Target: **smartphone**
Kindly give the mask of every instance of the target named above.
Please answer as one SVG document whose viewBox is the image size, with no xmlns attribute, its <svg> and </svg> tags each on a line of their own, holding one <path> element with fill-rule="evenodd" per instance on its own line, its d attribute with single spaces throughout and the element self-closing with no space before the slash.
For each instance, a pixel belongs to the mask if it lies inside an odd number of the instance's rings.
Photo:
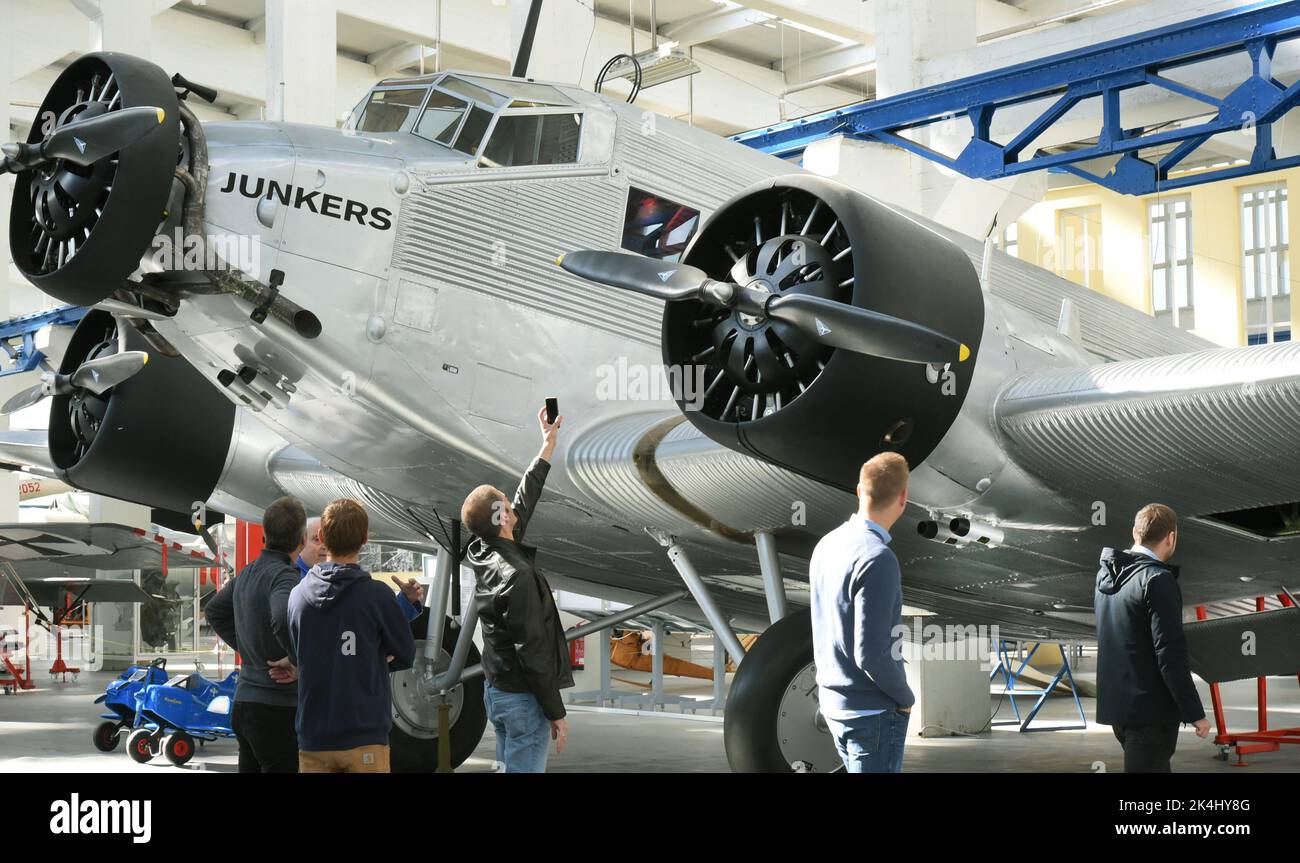
<svg viewBox="0 0 1300 863">
<path fill-rule="evenodd" d="M 554 424 L 558 415 L 558 399 L 554 397 L 548 397 L 545 401 L 546 420 L 548 424 Z"/>
</svg>

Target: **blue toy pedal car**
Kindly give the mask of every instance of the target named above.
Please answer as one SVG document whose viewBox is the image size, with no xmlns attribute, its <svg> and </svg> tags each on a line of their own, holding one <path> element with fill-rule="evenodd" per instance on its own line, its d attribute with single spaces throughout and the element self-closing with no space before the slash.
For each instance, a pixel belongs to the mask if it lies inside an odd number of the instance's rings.
<svg viewBox="0 0 1300 863">
<path fill-rule="evenodd" d="M 93 743 L 98 750 L 106 752 L 113 751 L 119 745 L 121 729 L 135 726 L 136 710 L 136 697 L 146 686 L 166 683 L 166 658 L 158 657 L 147 665 L 133 665 L 107 686 L 105 692 L 95 700 L 96 704 L 103 703 L 108 711 L 100 715 L 105 720 L 93 732 Z"/>
<path fill-rule="evenodd" d="M 235 736 L 231 724 L 231 714 L 239 673 L 237 669 L 218 684 L 198 673 L 178 674 L 162 684 L 144 686 L 136 695 L 135 727 L 127 737 L 127 751 L 131 758 L 139 763 L 147 763 L 160 752 L 174 765 L 182 766 L 193 757 L 197 741 L 208 741 Z"/>
</svg>

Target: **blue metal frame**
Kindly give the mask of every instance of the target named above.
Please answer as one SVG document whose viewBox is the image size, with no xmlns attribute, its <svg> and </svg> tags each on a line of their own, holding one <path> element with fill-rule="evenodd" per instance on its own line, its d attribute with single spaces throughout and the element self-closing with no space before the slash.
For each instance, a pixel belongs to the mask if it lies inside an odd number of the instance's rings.
<svg viewBox="0 0 1300 863">
<path fill-rule="evenodd" d="M 89 310 L 85 307 L 64 306 L 55 309 L 14 318 L 0 324 L 0 346 L 13 362 L 9 368 L 0 369 L 0 378 L 48 367 L 45 354 L 35 346 L 35 335 L 46 326 L 75 326 Z"/>
<path fill-rule="evenodd" d="M 783 158 L 795 158 L 812 142 L 835 135 L 894 144 L 977 179 L 995 179 L 1044 169 L 1069 172 L 1123 194 L 1145 194 L 1300 165 L 1300 155 L 1278 159 L 1272 145 L 1272 124 L 1300 102 L 1300 82 L 1287 86 L 1272 77 L 1271 62 L 1278 42 L 1300 38 L 1300 0 L 1251 5 L 901 95 L 834 110 L 733 136 L 733 140 Z M 1141 86 L 1154 86 L 1197 101 L 1216 111 L 1212 119 L 1162 131 L 1123 127 L 1119 94 Z M 1068 152 L 1022 154 L 1031 143 L 1082 100 L 1102 99 L 1102 125 L 1096 142 Z M 1252 62 L 1252 74 L 1221 99 L 1163 76 L 1161 72 L 1244 51 Z M 1169 173 L 1213 135 L 1253 128 L 1256 146 L 1247 164 L 1170 178 Z M 971 140 L 955 159 L 903 137 L 901 133 L 964 117 L 971 123 Z M 991 122 L 998 109 L 1054 96 L 1056 101 L 1007 143 L 990 139 Z M 1104 175 L 1082 168 L 1081 162 L 1111 156 L 1121 157 Z M 1171 144 L 1176 146 L 1156 162 L 1141 158 L 1140 151 Z"/>
<path fill-rule="evenodd" d="M 1042 643 L 1037 641 L 1015 670 L 1011 670 L 1012 663 L 1007 648 L 1008 641 L 1000 639 L 998 650 L 999 661 L 990 673 L 991 683 L 1000 671 L 1005 675 L 1006 683 L 1001 694 L 1009 698 L 1015 719 L 994 721 L 990 725 L 1018 725 L 1021 732 L 1036 732 L 1066 730 L 1085 730 L 1087 726 L 1086 716 L 1081 704 L 1065 647 L 1061 644 L 1062 665 L 1050 682 L 1043 689 L 1015 690 L 1015 684 Z M 1031 724 L 1052 693 L 1063 679 L 1068 679 L 1070 688 L 1080 720 L 1080 725 L 1059 725 L 1031 728 Z M 1034 695 L 1039 696 L 1028 714 L 1022 718 L 1015 698 Z"/>
</svg>

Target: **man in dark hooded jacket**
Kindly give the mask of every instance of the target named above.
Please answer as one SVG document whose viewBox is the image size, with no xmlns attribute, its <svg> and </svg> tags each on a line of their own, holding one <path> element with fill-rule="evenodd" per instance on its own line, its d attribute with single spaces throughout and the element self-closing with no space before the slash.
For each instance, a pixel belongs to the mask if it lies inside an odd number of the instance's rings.
<svg viewBox="0 0 1300 863">
<path fill-rule="evenodd" d="M 1180 723 L 1193 723 L 1198 737 L 1207 737 L 1209 726 L 1191 675 L 1182 622 L 1182 596 L 1177 583 L 1178 567 L 1167 563 L 1177 544 L 1177 518 L 1173 510 L 1162 504 L 1148 504 L 1137 513 L 1132 532 L 1134 546 L 1128 551 L 1105 548 L 1101 556 L 1095 597 L 1098 643 L 1097 722 L 1110 725 L 1123 749 L 1125 772 L 1169 772 Z"/>
<path fill-rule="evenodd" d="M 359 552 L 368 539 L 368 518 L 362 505 L 352 499 L 338 499 L 327 506 L 321 519 L 321 535 L 332 560 L 316 565 L 291 591 L 288 602 L 289 633 L 298 659 L 298 735 L 300 772 L 390 772 L 389 739 L 392 725 L 390 672 L 412 668 L 415 649 L 410 623 L 393 598 L 392 590 L 358 565 Z"/>
<path fill-rule="evenodd" d="M 574 685 L 566 640 L 549 584 L 535 565 L 536 548 L 522 544 L 523 534 L 536 508 L 548 471 L 562 417 L 548 424 L 544 407 L 537 415 L 544 444 L 522 479 L 513 501 L 493 486 L 483 485 L 473 490 L 462 505 L 461 520 L 476 537 L 469 546 L 467 558 L 476 573 L 476 599 L 484 645 L 482 662 L 487 682 L 484 692 L 485 707 L 496 732 L 496 760 L 506 772 L 545 772 L 550 740 L 555 740 L 557 754 L 562 753 L 567 741 L 567 721 L 560 690 Z"/>
</svg>

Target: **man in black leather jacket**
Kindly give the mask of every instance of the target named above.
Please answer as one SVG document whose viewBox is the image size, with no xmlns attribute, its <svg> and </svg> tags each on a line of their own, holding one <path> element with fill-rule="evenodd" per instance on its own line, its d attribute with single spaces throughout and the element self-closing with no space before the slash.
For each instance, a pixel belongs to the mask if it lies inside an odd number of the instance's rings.
<svg viewBox="0 0 1300 863">
<path fill-rule="evenodd" d="M 468 495 L 461 510 L 461 520 L 475 537 L 467 550 L 467 560 L 476 572 L 476 599 L 484 644 L 482 663 L 487 681 L 483 697 L 496 734 L 496 761 L 507 772 L 545 772 L 550 740 L 555 739 L 557 754 L 562 753 L 567 741 L 566 713 L 559 690 L 573 686 L 567 642 L 549 584 L 535 565 L 536 548 L 522 544 L 525 529 L 535 511 L 547 475 L 562 417 L 548 424 L 544 408 L 537 414 L 544 444 L 523 477 L 513 500 L 491 485 L 480 486 Z"/>
<path fill-rule="evenodd" d="M 1167 563 L 1177 544 L 1177 519 L 1173 510 L 1161 504 L 1148 504 L 1137 513 L 1132 533 L 1135 545 L 1128 551 L 1106 548 L 1101 555 L 1095 598 L 1098 643 L 1097 722 L 1110 725 L 1123 749 L 1125 772 L 1170 772 L 1170 761 L 1176 747 L 1180 722 L 1193 723 L 1198 737 L 1206 737 L 1210 728 L 1191 674 L 1182 622 L 1182 597 L 1177 583 L 1178 567 Z"/>
</svg>

